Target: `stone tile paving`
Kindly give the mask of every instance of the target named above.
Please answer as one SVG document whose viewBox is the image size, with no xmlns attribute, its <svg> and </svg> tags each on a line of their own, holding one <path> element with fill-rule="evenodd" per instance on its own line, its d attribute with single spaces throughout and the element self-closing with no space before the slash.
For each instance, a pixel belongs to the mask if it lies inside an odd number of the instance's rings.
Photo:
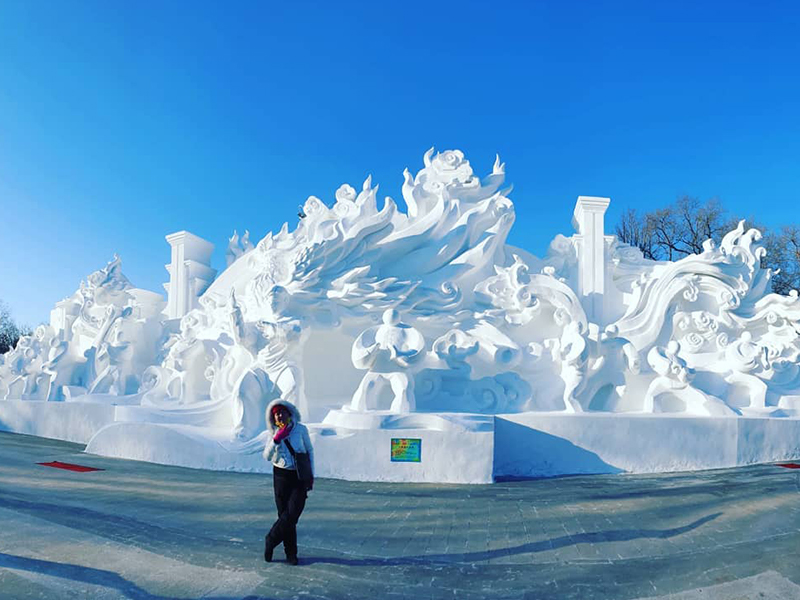
<svg viewBox="0 0 800 600">
<path fill-rule="evenodd" d="M 0 433 L 0 598 L 129 598 L 155 600 L 170 598 L 560 598 L 671 598 L 675 600 L 800 598 L 800 472 L 768 465 L 693 473 L 658 475 L 610 475 L 496 483 L 491 486 L 388 484 L 320 480 L 311 494 L 299 528 L 301 566 L 262 562 L 263 536 L 274 516 L 270 478 L 260 475 L 199 471 L 84 455 L 80 445 Z M 106 471 L 75 473 L 35 465 L 52 459 L 100 467 Z"/>
</svg>

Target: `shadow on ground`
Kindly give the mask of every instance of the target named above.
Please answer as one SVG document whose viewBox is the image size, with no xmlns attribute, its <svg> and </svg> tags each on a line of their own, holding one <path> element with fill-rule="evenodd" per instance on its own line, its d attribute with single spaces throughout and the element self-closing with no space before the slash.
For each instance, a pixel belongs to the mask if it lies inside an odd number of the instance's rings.
<svg viewBox="0 0 800 600">
<path fill-rule="evenodd" d="M 701 518 L 681 527 L 666 529 L 632 529 L 589 532 L 573 535 L 568 535 L 520 545 L 509 548 L 501 548 L 488 551 L 448 554 L 428 554 L 416 557 L 402 557 L 382 559 L 376 558 L 359 559 L 345 558 L 323 558 L 305 557 L 302 564 L 324 563 L 353 566 L 401 566 L 418 565 L 422 563 L 470 563 L 523 554 L 536 553 L 583 543 L 596 544 L 606 542 L 616 542 L 647 538 L 665 539 L 691 531 L 717 518 L 724 513 L 718 512 Z"/>
<path fill-rule="evenodd" d="M 152 594 L 116 573 L 110 571 L 77 565 L 23 557 L 4 553 L 0 553 L 0 568 L 5 568 L 30 572 L 103 587 L 116 590 L 132 600 L 182 600 L 177 597 Z M 274 600 L 266 597 L 256 596 L 235 597 L 204 596 L 208 600 Z"/>
</svg>

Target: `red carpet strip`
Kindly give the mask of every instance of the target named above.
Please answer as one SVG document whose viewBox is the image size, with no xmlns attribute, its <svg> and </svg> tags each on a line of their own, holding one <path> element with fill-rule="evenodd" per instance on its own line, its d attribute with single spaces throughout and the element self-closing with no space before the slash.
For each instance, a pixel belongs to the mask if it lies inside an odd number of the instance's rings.
<svg viewBox="0 0 800 600">
<path fill-rule="evenodd" d="M 101 471 L 105 469 L 101 469 L 57 461 L 53 461 L 51 462 L 41 463 L 37 463 L 37 464 L 45 466 L 68 470 L 78 472 L 82 472 Z"/>
</svg>

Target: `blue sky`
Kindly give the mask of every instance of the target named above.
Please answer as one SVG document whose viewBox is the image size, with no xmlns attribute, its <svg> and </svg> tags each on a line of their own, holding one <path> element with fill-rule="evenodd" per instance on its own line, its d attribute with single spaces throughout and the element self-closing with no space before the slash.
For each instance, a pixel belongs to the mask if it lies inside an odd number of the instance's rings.
<svg viewBox="0 0 800 600">
<path fill-rule="evenodd" d="M 330 203 L 340 183 L 358 185 L 371 173 L 382 193 L 401 201 L 402 169 L 419 170 L 425 149 L 462 149 L 481 176 L 490 170 L 496 151 L 506 163 L 518 216 L 510 241 L 542 256 L 555 233 L 571 233 L 570 218 L 577 195 L 611 196 L 608 230 L 627 206 L 646 210 L 666 205 L 684 193 L 705 199 L 717 195 L 732 213 L 754 217 L 771 227 L 800 222 L 800 4 L 796 2 L 233 2 L 58 2 L 2 0 L 0 12 L 0 295 L 17 319 L 33 325 L 48 318 L 51 305 L 74 291 L 82 278 L 119 253 L 126 274 L 136 286 L 162 291 L 170 252 L 164 235 L 185 228 L 216 243 L 215 266 L 222 267 L 227 236 L 247 228 L 256 240 L 285 222 L 296 223 L 296 207 L 311 193 Z"/>
</svg>

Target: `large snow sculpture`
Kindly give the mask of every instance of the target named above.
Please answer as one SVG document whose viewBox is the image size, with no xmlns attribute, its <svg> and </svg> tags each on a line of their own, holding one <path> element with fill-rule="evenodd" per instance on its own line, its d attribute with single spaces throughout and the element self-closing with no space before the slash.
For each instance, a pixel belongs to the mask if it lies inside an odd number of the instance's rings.
<svg viewBox="0 0 800 600">
<path fill-rule="evenodd" d="M 213 439 L 233 453 L 255 452 L 265 435 L 264 407 L 277 396 L 291 401 L 331 439 L 344 439 L 348 427 L 379 429 L 404 423 L 444 432 L 443 415 L 468 414 L 458 427 L 484 427 L 483 416 L 549 412 L 563 419 L 585 420 L 595 414 L 724 417 L 800 417 L 800 298 L 769 293 L 770 272 L 761 268 L 760 233 L 741 224 L 716 246 L 709 240 L 701 253 L 673 262 L 651 261 L 603 231 L 608 198 L 579 197 L 573 212 L 574 236 L 556 235 L 543 259 L 505 243 L 515 217 L 499 157 L 486 179 L 478 179 L 460 151 L 429 152 L 416 176 L 405 170 L 402 191 L 406 212 L 387 196 L 380 206 L 370 177 L 358 191 L 347 183 L 336 189 L 331 206 L 311 195 L 305 202 L 294 231 L 287 224 L 254 244 L 234 232 L 227 246 L 225 270 L 215 278 L 209 262 L 213 245 L 185 231 L 167 236 L 172 250 L 167 304 L 160 295 L 134 288 L 121 272 L 118 258 L 88 277 L 75 294 L 56 305 L 50 320 L 0 360 L 0 399 L 133 405 L 115 412 L 115 419 L 192 428 L 192 440 Z"/>
</svg>

